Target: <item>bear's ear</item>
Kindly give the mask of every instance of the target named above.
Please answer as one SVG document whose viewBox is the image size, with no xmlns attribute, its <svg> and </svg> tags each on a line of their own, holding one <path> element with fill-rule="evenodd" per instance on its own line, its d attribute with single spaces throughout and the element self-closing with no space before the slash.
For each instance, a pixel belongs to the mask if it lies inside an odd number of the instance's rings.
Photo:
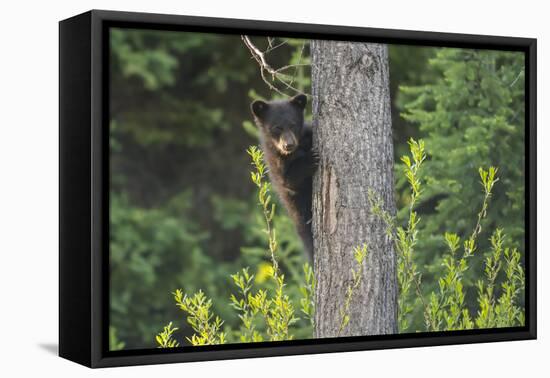
<svg viewBox="0 0 550 378">
<path fill-rule="evenodd" d="M 293 104 L 297 106 L 301 109 L 305 109 L 307 102 L 307 96 L 303 94 L 299 94 L 295 96 L 289 101 Z"/>
<path fill-rule="evenodd" d="M 258 118 L 258 119 L 262 119 L 264 117 L 269 106 L 265 101 L 260 100 L 256 100 L 251 104 L 251 108 L 252 114 Z"/>
</svg>

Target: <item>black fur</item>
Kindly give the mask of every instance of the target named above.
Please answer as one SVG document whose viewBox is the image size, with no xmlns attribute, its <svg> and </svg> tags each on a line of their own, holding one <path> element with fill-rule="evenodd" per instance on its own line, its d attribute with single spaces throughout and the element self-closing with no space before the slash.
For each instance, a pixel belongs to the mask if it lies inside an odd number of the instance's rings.
<svg viewBox="0 0 550 378">
<path fill-rule="evenodd" d="M 304 122 L 304 111 L 308 98 L 304 95 L 297 95 L 290 100 L 266 102 L 258 100 L 252 103 L 251 108 L 256 123 L 260 130 L 260 139 L 271 182 L 273 187 L 294 223 L 298 233 L 303 242 L 308 257 L 312 262 L 313 254 L 313 242 L 311 228 L 312 206 L 312 177 L 317 165 L 317 157 L 312 148 L 312 132 L 311 125 Z"/>
</svg>

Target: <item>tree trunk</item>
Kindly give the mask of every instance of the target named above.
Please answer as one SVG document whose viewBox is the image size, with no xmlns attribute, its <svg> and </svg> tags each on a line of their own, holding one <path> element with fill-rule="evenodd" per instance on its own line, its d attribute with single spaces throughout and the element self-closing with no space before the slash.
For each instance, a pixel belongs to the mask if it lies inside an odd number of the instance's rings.
<svg viewBox="0 0 550 378">
<path fill-rule="evenodd" d="M 320 164 L 313 183 L 313 208 L 314 266 L 317 283 L 316 292 L 315 336 L 319 338 L 327 337 L 387 334 L 397 333 L 397 298 L 396 257 L 392 243 L 386 235 L 384 223 L 370 212 L 367 192 L 371 187 L 385 203 L 386 210 L 394 215 L 393 148 L 390 107 L 388 54 L 387 45 L 316 40 L 311 42 L 314 131 L 314 145 L 320 156 Z M 347 288 L 352 281 L 351 268 L 357 265 L 353 257 L 353 247 L 361 245 L 366 242 L 369 251 L 360 286 L 354 291 L 349 309 L 350 320 L 346 328 L 339 334 Z"/>
</svg>

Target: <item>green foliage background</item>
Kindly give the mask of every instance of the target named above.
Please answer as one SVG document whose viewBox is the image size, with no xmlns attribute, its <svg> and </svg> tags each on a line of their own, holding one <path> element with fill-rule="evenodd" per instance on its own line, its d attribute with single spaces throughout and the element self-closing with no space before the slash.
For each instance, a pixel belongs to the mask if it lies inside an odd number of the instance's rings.
<svg viewBox="0 0 550 378">
<path fill-rule="evenodd" d="M 261 216 L 249 178 L 250 164 L 245 149 L 258 142 L 248 109 L 251 98 L 277 98 L 261 79 L 258 67 L 238 36 L 124 29 L 113 29 L 111 33 L 111 75 L 110 114 L 111 174 L 110 309 L 111 349 L 155 347 L 154 335 L 172 320 L 179 329 L 177 337 L 181 344 L 192 333 L 170 295 L 179 287 L 190 293 L 201 290 L 213 299 L 213 311 L 222 318 L 230 341 L 239 327 L 239 320 L 229 304 L 232 287 L 230 275 L 247 265 L 256 276 L 258 287 L 272 285 L 265 277 L 268 264 Z M 391 45 L 390 50 L 390 77 L 396 158 L 406 153 L 409 137 L 424 138 L 430 152 L 424 170 L 427 192 L 423 194 L 417 211 L 421 219 L 417 261 L 427 292 L 434 290 L 437 284 L 432 276 L 440 268 L 445 247 L 443 235 L 447 229 L 464 236 L 472 229 L 480 202 L 477 167 L 492 165 L 499 167 L 500 182 L 494 194 L 487 219 L 487 227 L 502 227 L 512 243 L 523 251 L 524 219 L 524 97 L 524 63 L 522 54 L 496 51 L 431 48 Z M 301 245 L 283 211 L 279 211 L 274 222 L 277 226 L 281 267 L 287 277 L 287 291 L 294 301 L 299 301 L 299 286 L 303 284 Z M 273 67 L 309 63 L 308 48 L 304 41 L 291 40 L 280 46 L 283 39 L 252 38 L 258 47 L 271 50 L 268 58 Z M 466 278 L 472 285 L 483 272 L 482 258 L 489 252 L 489 241 L 479 240 L 481 253 L 473 257 L 471 268 Z M 287 72 L 299 90 L 310 93 L 309 67 L 302 66 Z M 399 180 L 396 186 L 397 208 L 405 208 L 409 200 L 405 180 Z M 296 338 L 311 337 L 311 324 L 303 320 Z M 474 309 L 476 297 L 474 292 L 466 296 L 467 305 Z M 414 325 L 422 323 L 422 313 L 413 314 Z M 401 212 L 398 219 L 405 221 L 406 214 Z"/>
</svg>

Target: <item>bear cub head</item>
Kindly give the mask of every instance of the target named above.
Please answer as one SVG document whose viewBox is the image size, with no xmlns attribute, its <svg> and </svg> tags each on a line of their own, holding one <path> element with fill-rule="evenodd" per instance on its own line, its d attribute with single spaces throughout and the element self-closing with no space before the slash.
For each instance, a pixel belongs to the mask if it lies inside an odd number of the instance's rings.
<svg viewBox="0 0 550 378">
<path fill-rule="evenodd" d="M 300 145 L 300 140 L 303 134 L 304 122 L 304 110 L 307 103 L 307 95 L 299 94 L 289 100 L 283 100 L 267 102 L 259 100 L 254 101 L 251 105 L 251 110 L 256 123 L 260 129 L 265 142 L 272 144 L 280 154 L 284 156 L 292 154 Z"/>
</svg>

